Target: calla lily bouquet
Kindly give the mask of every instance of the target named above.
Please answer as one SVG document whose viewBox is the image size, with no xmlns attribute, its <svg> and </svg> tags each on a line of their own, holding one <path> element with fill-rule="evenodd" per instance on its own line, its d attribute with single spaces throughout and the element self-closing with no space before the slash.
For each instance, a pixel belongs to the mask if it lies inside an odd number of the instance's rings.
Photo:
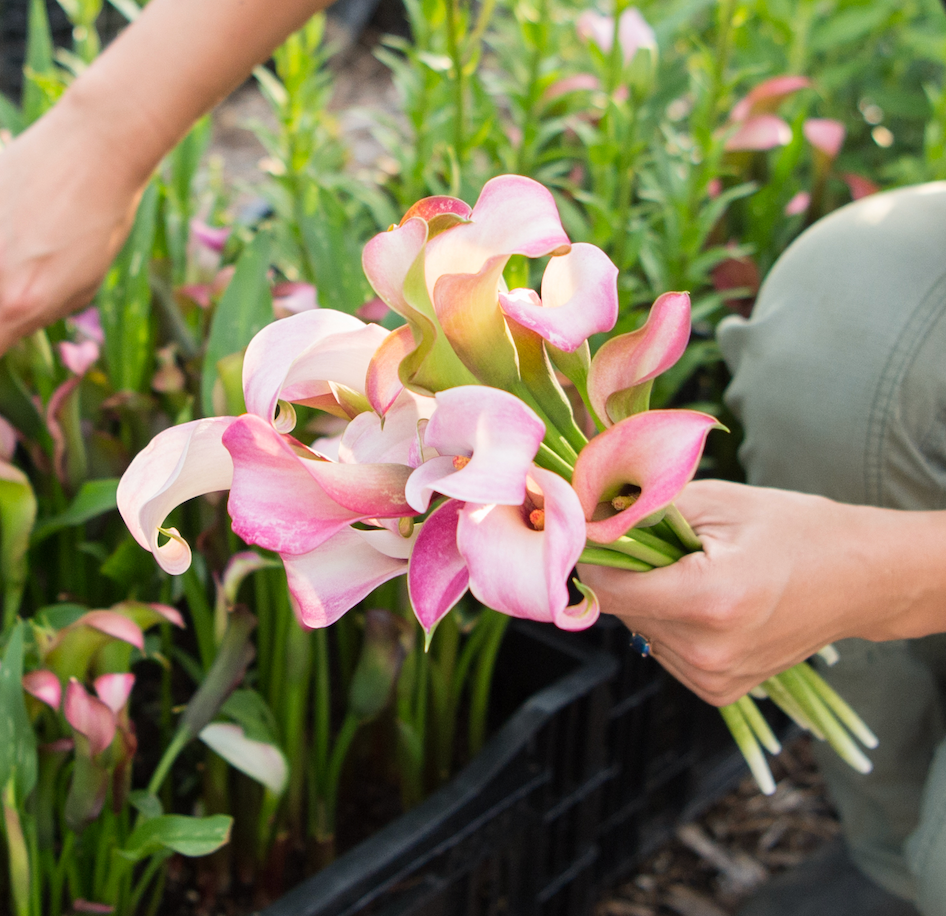
<svg viewBox="0 0 946 916">
<path fill-rule="evenodd" d="M 568 239 L 550 191 L 531 179 L 508 174 L 488 181 L 474 207 L 451 197 L 424 198 L 397 225 L 370 240 L 363 253 L 364 270 L 377 295 L 405 321 L 393 332 L 340 312 L 315 308 L 269 324 L 248 344 L 243 365 L 244 414 L 201 419 L 166 429 L 134 460 L 118 486 L 118 506 L 130 531 L 168 573 L 182 574 L 192 561 L 189 545 L 165 520 L 177 504 L 201 494 L 227 489 L 233 529 L 243 540 L 281 556 L 297 618 L 306 628 L 330 625 L 387 580 L 406 574 L 410 603 L 429 640 L 438 624 L 468 591 L 481 603 L 504 613 L 576 631 L 594 624 L 600 609 L 594 593 L 571 575 L 578 561 L 641 571 L 670 564 L 701 545 L 672 502 L 696 471 L 707 435 L 720 425 L 714 417 L 685 409 L 650 410 L 653 380 L 683 355 L 690 333 L 690 297 L 679 291 L 659 296 L 642 328 L 609 339 L 591 356 L 588 337 L 612 330 L 618 316 L 617 269 L 600 248 Z M 858 769 L 870 768 L 847 729 L 869 745 L 876 742 L 860 721 L 808 665 L 799 665 L 760 688 L 799 722 L 830 742 Z M 764 791 L 775 789 L 759 744 L 774 752 L 779 744 L 750 697 L 721 711 Z M 347 421 L 340 436 L 308 444 L 295 437 L 295 404 L 316 408 Z M 539 291 L 508 287 L 511 257 L 548 258 Z M 588 422 L 578 418 L 560 380 L 572 384 Z"/>
</svg>

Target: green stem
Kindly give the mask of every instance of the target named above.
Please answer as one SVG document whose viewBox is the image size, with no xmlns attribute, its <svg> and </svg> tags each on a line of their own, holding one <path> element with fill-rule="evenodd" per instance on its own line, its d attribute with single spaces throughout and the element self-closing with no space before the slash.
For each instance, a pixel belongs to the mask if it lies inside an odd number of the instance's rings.
<svg viewBox="0 0 946 916">
<path fill-rule="evenodd" d="M 764 682 L 762 689 L 773 702 L 801 728 L 812 733 L 818 740 L 824 740 L 824 735 L 818 727 L 810 718 L 799 703 L 780 681 L 773 677 Z"/>
<path fill-rule="evenodd" d="M 847 728 L 867 747 L 872 749 L 878 746 L 879 740 L 866 724 L 838 693 L 808 664 L 804 663 L 795 667 L 812 689 Z"/>
<path fill-rule="evenodd" d="M 809 685 L 805 677 L 800 671 L 801 663 L 776 676 L 796 698 L 809 716 L 821 729 L 832 748 L 855 770 L 862 773 L 870 772 L 872 765 L 870 761 L 863 753 L 823 701 Z"/>
<path fill-rule="evenodd" d="M 768 796 L 775 792 L 775 783 L 764 755 L 751 726 L 747 721 L 738 703 L 720 707 L 720 712 L 761 791 Z"/>
<path fill-rule="evenodd" d="M 686 520 L 675 505 L 672 503 L 667 507 L 664 519 L 685 548 L 692 552 L 702 551 L 702 543 Z"/>
<path fill-rule="evenodd" d="M 682 554 L 674 555 L 676 552 L 669 545 L 662 550 L 640 542 L 635 537 L 623 536 L 609 543 L 606 548 L 642 561 L 653 567 L 663 567 L 671 565 L 679 559 Z"/>
<path fill-rule="evenodd" d="M 214 612 L 207 598 L 202 584 L 193 565 L 183 574 L 182 581 L 198 646 L 201 663 L 205 671 L 210 669 L 216 654 L 216 646 L 214 622 Z"/>
<path fill-rule="evenodd" d="M 322 815 L 317 799 L 324 798 L 326 781 L 328 777 L 330 746 L 331 692 L 327 633 L 324 628 L 314 630 L 315 652 L 313 672 L 314 678 L 312 750 L 309 767 L 310 775 L 310 818 L 309 827 L 311 836 L 318 838 L 321 831 L 320 822 Z"/>
<path fill-rule="evenodd" d="M 469 754 L 474 755 L 479 753 L 485 740 L 491 691 L 497 656 L 505 633 L 511 618 L 504 614 L 484 609 L 484 613 L 489 613 L 487 637 L 476 664 L 471 691 L 468 732 L 469 736 Z"/>
<path fill-rule="evenodd" d="M 460 27 L 458 6 L 459 0 L 446 0 L 447 22 L 447 35 L 448 53 L 452 61 L 454 100 L 454 146 L 458 164 L 462 164 L 464 157 L 465 135 L 465 127 L 463 64 L 459 40 L 459 31 Z"/>
<path fill-rule="evenodd" d="M 651 564 L 622 553 L 618 553 L 605 547 L 592 547 L 586 546 L 577 562 L 635 571 L 648 571 L 654 568 Z"/>
<path fill-rule="evenodd" d="M 781 750 L 780 743 L 751 697 L 745 696 L 738 700 L 736 704 L 759 741 L 771 754 L 778 754 Z"/>
<path fill-rule="evenodd" d="M 190 741 L 191 737 L 186 730 L 179 729 L 175 734 L 163 754 L 147 786 L 147 793 L 157 796 L 164 781 L 179 754 Z"/>
<path fill-rule="evenodd" d="M 343 765 L 355 735 L 362 724 L 360 719 L 351 713 L 347 713 L 335 743 L 329 763 L 325 784 L 324 800 L 325 822 L 321 827 L 328 832 L 322 836 L 334 835 L 338 796 L 338 788 Z"/>
<path fill-rule="evenodd" d="M 136 881 L 129 900 L 128 913 L 137 913 L 141 898 L 151 882 L 163 870 L 166 860 L 170 854 L 163 855 L 159 854 L 151 857 L 140 878 Z"/>
<path fill-rule="evenodd" d="M 569 482 L 571 481 L 574 470 L 573 465 L 570 465 L 543 442 L 539 447 L 538 453 L 535 458 L 535 463 L 539 466 L 555 472 Z"/>
</svg>

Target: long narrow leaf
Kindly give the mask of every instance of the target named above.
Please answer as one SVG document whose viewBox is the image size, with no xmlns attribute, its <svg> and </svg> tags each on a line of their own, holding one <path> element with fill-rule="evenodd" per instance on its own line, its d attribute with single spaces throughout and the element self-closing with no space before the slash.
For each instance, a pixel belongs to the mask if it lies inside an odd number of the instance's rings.
<svg viewBox="0 0 946 916">
<path fill-rule="evenodd" d="M 260 232 L 239 258 L 235 272 L 218 306 L 211 326 L 203 368 L 201 397 L 203 410 L 206 416 L 214 415 L 213 390 L 218 377 L 218 362 L 225 357 L 242 350 L 259 330 L 273 320 L 272 301 L 268 277 L 270 261 L 271 239 L 268 233 Z"/>
</svg>

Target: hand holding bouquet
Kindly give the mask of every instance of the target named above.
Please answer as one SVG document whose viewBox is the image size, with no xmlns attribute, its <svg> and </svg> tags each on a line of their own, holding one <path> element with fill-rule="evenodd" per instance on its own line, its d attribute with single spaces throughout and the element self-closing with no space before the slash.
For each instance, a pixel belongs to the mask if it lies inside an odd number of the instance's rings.
<svg viewBox="0 0 946 916">
<path fill-rule="evenodd" d="M 577 561 L 640 571 L 668 565 L 701 545 L 672 502 L 695 472 L 714 417 L 687 410 L 649 410 L 652 381 L 680 358 L 690 338 L 689 296 L 672 292 L 659 296 L 642 328 L 610 338 L 591 358 L 588 337 L 612 330 L 618 315 L 617 270 L 600 249 L 567 238 L 551 194 L 537 182 L 516 175 L 488 181 L 474 207 L 447 196 L 420 200 L 396 226 L 369 241 L 362 260 L 371 285 L 405 323 L 392 332 L 339 312 L 314 309 L 264 327 L 248 346 L 243 366 L 244 415 L 196 420 L 164 431 L 134 460 L 119 486 L 119 509 L 135 537 L 169 573 L 182 573 L 190 563 L 190 548 L 176 529 L 162 527 L 171 509 L 193 496 L 229 488 L 228 510 L 237 535 L 282 557 L 297 617 L 304 626 L 323 627 L 338 619 L 380 584 L 405 574 L 412 607 L 427 637 L 466 592 L 500 612 L 578 630 L 593 624 L 600 610 L 594 592 L 574 579 L 582 599 L 570 604 L 568 581 Z M 874 737 L 810 667 L 802 663 L 760 687 L 799 723 L 828 740 L 854 767 L 870 768 L 845 726 L 871 747 Z M 758 742 L 775 752 L 779 745 L 752 700 L 746 697 L 721 710 L 764 791 L 775 789 Z M 296 404 L 316 408 L 348 421 L 339 437 L 309 445 L 292 436 Z M 527 288 L 509 289 L 503 275 L 513 255 L 548 259 L 539 293 Z M 570 380 L 599 433 L 589 440 L 558 378 Z"/>
</svg>

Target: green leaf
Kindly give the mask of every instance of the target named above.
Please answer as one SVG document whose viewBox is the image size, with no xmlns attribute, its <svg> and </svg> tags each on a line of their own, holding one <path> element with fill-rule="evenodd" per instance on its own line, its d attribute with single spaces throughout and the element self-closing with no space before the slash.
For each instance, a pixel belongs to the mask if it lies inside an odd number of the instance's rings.
<svg viewBox="0 0 946 916">
<path fill-rule="evenodd" d="M 148 386 L 148 370 L 153 360 L 151 334 L 151 296 L 149 272 L 158 208 L 158 189 L 153 180 L 146 190 L 139 205 L 132 231 L 121 252 L 107 274 L 99 295 L 99 311 L 105 338 L 105 358 L 112 384 L 118 390 L 144 392 Z"/>
<path fill-rule="evenodd" d="M 142 789 L 132 791 L 128 797 L 129 803 L 141 814 L 144 819 L 151 819 L 159 817 L 163 814 L 163 806 L 160 800 L 157 796 Z"/>
<path fill-rule="evenodd" d="M 0 128 L 4 128 L 10 131 L 14 135 L 19 134 L 25 127 L 23 114 L 19 107 L 10 100 L 4 94 L 0 93 Z"/>
<path fill-rule="evenodd" d="M 268 233 L 260 232 L 242 254 L 236 264 L 236 270 L 214 314 L 207 345 L 202 377 L 201 403 L 205 416 L 213 415 L 213 390 L 218 377 L 218 361 L 245 348 L 256 333 L 273 320 L 272 301 L 268 276 L 272 241 Z"/>
<path fill-rule="evenodd" d="M 25 123 L 30 124 L 39 118 L 51 105 L 46 93 L 39 84 L 38 78 L 51 76 L 54 72 L 53 57 L 53 44 L 46 7 L 44 0 L 30 0 L 29 13 L 27 49 L 24 71 L 27 77 L 23 88 L 23 114 Z"/>
<path fill-rule="evenodd" d="M 216 716 L 222 705 L 233 690 L 238 686 L 255 654 L 255 650 L 249 639 L 257 620 L 247 611 L 238 608 L 229 614 L 227 629 L 219 646 L 217 655 L 199 688 L 186 707 L 177 730 L 186 733 L 189 739 L 197 736 Z"/>
<path fill-rule="evenodd" d="M 352 313 L 372 295 L 364 273 L 361 259 L 364 240 L 353 230 L 351 218 L 334 194 L 320 188 L 300 220 L 304 247 L 312 272 L 312 279 L 318 290 L 319 301 L 322 307 Z"/>
<path fill-rule="evenodd" d="M 178 815 L 159 815 L 140 822 L 133 831 L 124 848 L 118 853 L 131 862 L 138 862 L 164 850 L 169 850 L 191 857 L 208 855 L 221 847 L 229 841 L 233 818 L 225 815 L 215 815 L 207 817 L 190 817 Z"/>
<path fill-rule="evenodd" d="M 22 804 L 35 785 L 37 776 L 36 739 L 26 710 L 22 685 L 25 623 L 21 621 L 12 628 L 0 667 L 0 784 L 5 786 L 12 777 L 16 786 L 18 802 Z"/>
<path fill-rule="evenodd" d="M 0 461 L 0 555 L 0 577 L 3 583 L 3 629 L 11 625 L 18 611 L 29 570 L 27 554 L 30 536 L 35 520 L 37 508 L 36 497 L 25 474 L 14 466 Z"/>
<path fill-rule="evenodd" d="M 245 687 L 234 691 L 220 709 L 221 715 L 241 726 L 249 739 L 276 744 L 276 722 L 271 710 L 261 695 L 255 691 Z"/>
<path fill-rule="evenodd" d="M 33 533 L 31 544 L 36 545 L 49 536 L 65 528 L 79 525 L 117 508 L 117 494 L 118 478 L 104 478 L 83 483 L 72 503 L 65 511 L 40 522 Z"/>
<path fill-rule="evenodd" d="M 205 727 L 200 734 L 201 740 L 227 762 L 277 795 L 281 795 L 286 788 L 289 772 L 288 763 L 281 749 L 273 742 L 258 741 L 248 737 L 240 725 L 216 722 Z"/>
<path fill-rule="evenodd" d="M 109 3 L 125 17 L 129 23 L 135 21 L 140 14 L 141 10 L 134 0 L 109 0 Z"/>
</svg>

